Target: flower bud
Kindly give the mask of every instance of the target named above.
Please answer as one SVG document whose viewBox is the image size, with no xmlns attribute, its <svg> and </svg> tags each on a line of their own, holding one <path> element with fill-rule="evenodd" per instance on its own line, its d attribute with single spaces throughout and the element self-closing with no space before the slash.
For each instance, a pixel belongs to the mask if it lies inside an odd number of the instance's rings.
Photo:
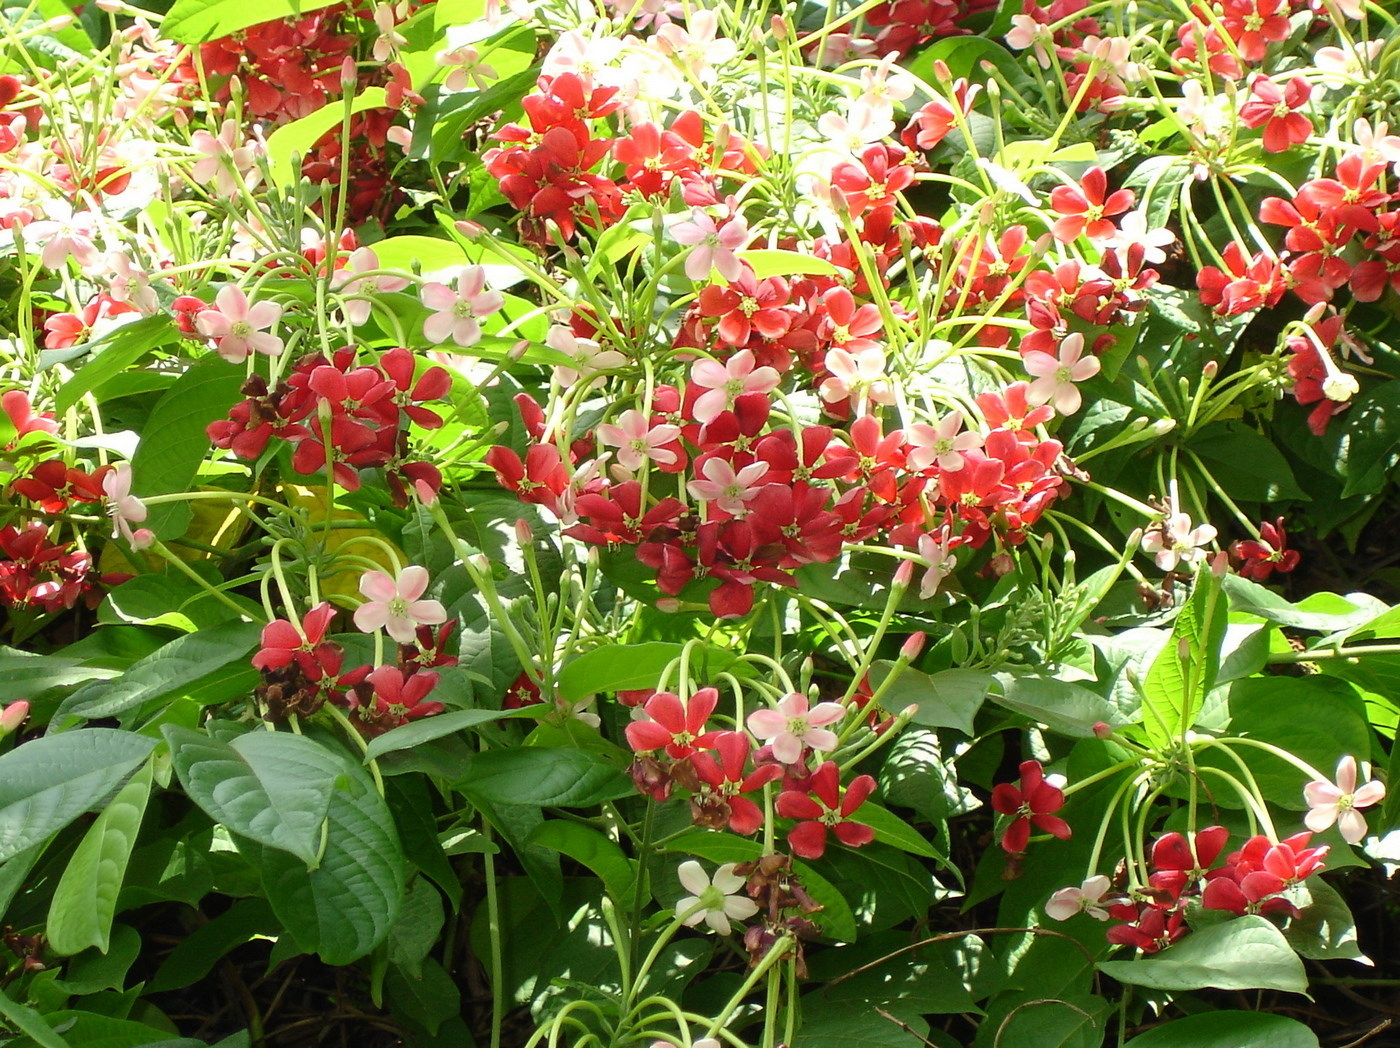
<svg viewBox="0 0 1400 1048">
<path fill-rule="evenodd" d="M 788 25 L 786 19 L 780 15 L 773 15 L 770 21 L 770 27 L 772 35 L 775 41 L 782 42 L 788 38 Z"/>
<path fill-rule="evenodd" d="M 516 539 L 519 544 L 523 546 L 527 546 L 532 544 L 534 539 L 533 531 L 529 522 L 523 518 L 519 518 L 515 523 L 514 527 Z"/>
<path fill-rule="evenodd" d="M 907 589 L 912 580 L 914 571 L 914 561 L 906 559 L 901 562 L 894 574 L 892 582 L 893 587 L 899 589 Z"/>
<path fill-rule="evenodd" d="M 414 482 L 414 489 L 418 499 L 424 507 L 431 508 L 438 503 L 438 493 L 428 481 L 420 479 Z"/>
<path fill-rule="evenodd" d="M 0 738 L 14 732 L 28 715 L 31 707 L 26 700 L 20 700 L 7 705 L 0 713 Z"/>
<path fill-rule="evenodd" d="M 900 658 L 912 662 L 921 654 L 926 642 L 926 634 L 922 631 L 917 631 L 909 636 L 902 645 L 900 651 Z M 907 565 L 913 562 L 906 561 Z"/>
<path fill-rule="evenodd" d="M 1111 737 L 1113 733 L 1113 727 L 1106 722 L 1102 721 L 1098 721 L 1092 727 L 1092 732 L 1095 738 L 1105 740 Z"/>
<path fill-rule="evenodd" d="M 358 78 L 356 62 L 353 57 L 348 56 L 343 60 L 340 78 L 340 83 L 342 88 L 347 91 L 351 89 L 356 85 Z"/>
<path fill-rule="evenodd" d="M 669 614 L 679 613 L 683 604 L 679 599 L 672 597 L 665 597 L 658 599 L 655 603 L 656 610 Z"/>
<path fill-rule="evenodd" d="M 458 220 L 453 226 L 460 234 L 468 239 L 476 239 L 485 234 L 485 227 L 477 223 L 466 220 Z"/>
</svg>

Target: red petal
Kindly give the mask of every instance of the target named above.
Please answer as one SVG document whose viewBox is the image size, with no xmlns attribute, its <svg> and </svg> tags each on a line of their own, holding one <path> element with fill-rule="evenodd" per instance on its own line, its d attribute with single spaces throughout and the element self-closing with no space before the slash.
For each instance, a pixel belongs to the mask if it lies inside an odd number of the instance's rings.
<svg viewBox="0 0 1400 1048">
<path fill-rule="evenodd" d="M 788 835 L 788 841 L 794 853 L 803 859 L 820 859 L 824 853 L 827 831 L 824 824 L 814 821 L 806 821 L 798 824 Z"/>
</svg>

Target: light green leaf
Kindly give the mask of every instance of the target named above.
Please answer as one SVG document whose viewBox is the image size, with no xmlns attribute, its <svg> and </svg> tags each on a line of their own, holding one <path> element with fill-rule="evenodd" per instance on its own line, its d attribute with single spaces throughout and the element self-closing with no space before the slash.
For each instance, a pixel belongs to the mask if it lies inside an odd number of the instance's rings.
<svg viewBox="0 0 1400 1048">
<path fill-rule="evenodd" d="M 1124 1048 L 1247 1048 L 1319 1048 L 1318 1037 L 1301 1023 L 1288 1017 L 1261 1012 L 1228 1011 L 1223 1010 L 1194 1015 L 1166 1023 L 1130 1040 Z"/>
<path fill-rule="evenodd" d="M 40 1013 L 16 1002 L 0 989 L 0 1016 L 42 1048 L 70 1048 L 70 1043 L 53 1030 Z"/>
<path fill-rule="evenodd" d="M 583 807 L 630 794 L 634 788 L 629 777 L 611 763 L 595 755 L 577 749 L 523 747 L 485 752 L 474 756 L 465 776 L 454 785 L 470 796 L 498 804 Z"/>
<path fill-rule="evenodd" d="M 1033 719 L 1064 735 L 1081 738 L 1093 737 L 1093 725 L 1101 721 L 1114 725 L 1122 724 L 1123 719 L 1119 711 L 1109 700 L 1085 687 L 1048 677 L 1002 672 L 995 675 L 1001 691 L 999 696 L 993 693 L 992 698 L 999 704 Z"/>
<path fill-rule="evenodd" d="M 241 397 L 240 390 L 245 377 L 244 371 L 215 356 L 191 366 L 157 402 L 142 430 L 141 441 L 132 460 L 133 494 L 141 497 L 189 491 L 210 446 L 206 431 L 209 424 L 223 417 Z M 145 524 L 161 539 L 179 537 L 187 527 L 193 514 L 187 502 L 179 501 L 150 506 Z"/>
<path fill-rule="evenodd" d="M 154 749 L 158 740 L 111 728 L 93 728 L 42 737 L 22 744 L 0 758 L 0 862 L 6 861 L 62 828 L 114 790 Z"/>
<path fill-rule="evenodd" d="M 129 367 L 152 349 L 177 340 L 178 334 L 168 315 L 158 314 L 120 326 L 102 339 L 102 351 L 57 388 L 55 395 L 55 408 L 60 414 L 79 401 L 83 395 L 97 388 Z"/>
<path fill-rule="evenodd" d="M 992 675 L 976 670 L 950 669 L 931 675 L 906 667 L 880 697 L 882 706 L 893 713 L 898 713 L 911 704 L 917 707 L 911 723 L 932 727 L 952 727 L 971 737 L 974 733 L 973 720 L 994 681 Z M 888 660 L 879 660 L 873 664 L 870 673 L 872 686 L 879 689 L 896 665 Z"/>
<path fill-rule="evenodd" d="M 1346 902 L 1337 890 L 1319 877 L 1312 877 L 1295 888 L 1291 898 L 1301 911 L 1301 916 L 1291 921 L 1284 932 L 1285 938 L 1297 953 L 1306 958 L 1320 960 L 1341 959 L 1356 960 L 1368 965 L 1374 963 L 1359 949 L 1355 920 Z"/>
<path fill-rule="evenodd" d="M 254 623 L 226 623 L 213 630 L 194 633 L 175 639 L 132 665 L 128 671 L 114 681 L 94 681 L 80 688 L 62 702 L 54 721 L 61 723 L 68 717 L 80 717 L 88 720 L 114 716 L 147 703 L 182 694 L 213 683 L 223 676 L 242 673 L 247 667 L 244 660 L 260 640 L 260 627 Z"/>
<path fill-rule="evenodd" d="M 751 249 L 737 252 L 737 257 L 751 267 L 759 280 L 774 276 L 816 275 L 821 276 L 840 276 L 841 270 L 830 262 L 802 252 L 771 249 Z"/>
<path fill-rule="evenodd" d="M 171 746 L 175 769 L 188 794 L 210 817 L 241 836 L 298 857 L 304 865 L 314 865 L 322 843 L 325 820 L 344 758 L 325 746 L 305 736 L 282 732 L 250 731 L 225 742 L 198 731 L 167 725 L 163 731 Z"/>
<path fill-rule="evenodd" d="M 1099 970 L 1122 983 L 1172 991 L 1193 991 L 1208 987 L 1227 990 L 1272 989 L 1306 994 L 1308 984 L 1302 963 L 1277 927 L 1261 916 L 1247 915 L 1193 932 L 1157 955 L 1143 959 L 1106 961 L 1098 963 Z"/>
<path fill-rule="evenodd" d="M 199 43 L 218 38 L 259 23 L 305 14 L 331 5 L 336 0 L 176 0 L 161 23 L 161 36 L 182 43 Z"/>
<path fill-rule="evenodd" d="M 367 773 L 346 755 L 333 754 L 341 768 L 328 808 L 325 844 L 317 868 L 308 871 L 305 864 L 288 852 L 269 849 L 263 852 L 261 865 L 264 888 L 276 914 L 302 951 L 317 953 L 327 965 L 346 965 L 366 955 L 383 941 L 395 922 L 407 884 L 405 863 L 388 808 Z"/>
<path fill-rule="evenodd" d="M 681 655 L 683 644 L 656 641 L 630 645 L 612 645 L 593 649 L 565 664 L 558 677 L 558 691 L 565 700 L 573 702 L 595 693 L 656 687 L 666 666 Z M 735 653 L 714 647 L 693 646 L 690 658 L 691 671 L 708 680 L 720 672 L 730 672 L 740 676 L 750 675 L 746 665 L 740 664 L 741 672 L 736 667 Z"/>
<path fill-rule="evenodd" d="M 1212 572 L 1202 571 L 1197 574 L 1190 596 L 1178 615 L 1170 638 L 1154 660 L 1143 683 L 1144 695 L 1142 714 L 1145 731 L 1154 744 L 1164 746 L 1194 726 L 1202 706 L 1219 673 L 1220 651 L 1227 624 L 1227 600 L 1221 591 L 1219 581 Z"/>
<path fill-rule="evenodd" d="M 321 137 L 333 128 L 340 126 L 344 120 L 346 108 L 342 100 L 335 99 L 308 115 L 276 128 L 267 138 L 267 158 L 272 182 L 279 187 L 296 185 L 301 177 L 300 165 L 293 163 L 293 155 L 304 157 Z M 353 99 L 350 108 L 352 114 L 386 106 L 385 89 L 376 86 L 366 88 Z"/>
<path fill-rule="evenodd" d="M 143 819 L 152 781 L 152 764 L 148 761 L 141 770 L 129 780 L 93 823 L 66 866 L 52 897 L 45 931 L 50 945 L 60 955 L 72 955 L 92 946 L 105 954 L 108 950 L 117 901 L 131 854 Z"/>
</svg>

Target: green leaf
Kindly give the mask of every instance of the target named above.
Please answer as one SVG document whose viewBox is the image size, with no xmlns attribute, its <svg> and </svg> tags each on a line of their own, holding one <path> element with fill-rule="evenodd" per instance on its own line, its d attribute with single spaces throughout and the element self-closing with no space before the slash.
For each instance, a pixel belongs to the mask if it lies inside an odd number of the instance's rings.
<svg viewBox="0 0 1400 1048">
<path fill-rule="evenodd" d="M 224 417 L 231 406 L 241 398 L 240 390 L 245 377 L 244 371 L 217 357 L 210 357 L 189 368 L 157 402 L 143 428 L 140 443 L 132 460 L 133 493 L 143 497 L 189 491 L 210 446 L 206 431 L 208 424 Z M 193 514 L 187 502 L 174 502 L 150 506 L 145 524 L 161 539 L 179 537 L 187 527 Z"/>
<path fill-rule="evenodd" d="M 470 796 L 498 804 L 583 807 L 628 795 L 634 788 L 630 778 L 610 762 L 592 754 L 575 749 L 521 747 L 484 752 L 474 756 L 465 776 L 454 785 Z"/>
<path fill-rule="evenodd" d="M 70 1043 L 51 1028 L 40 1013 L 14 1001 L 0 989 L 0 1016 L 21 1033 L 27 1036 L 42 1048 L 70 1048 Z"/>
<path fill-rule="evenodd" d="M 1202 570 L 1197 576 L 1190 596 L 1178 615 L 1170 638 L 1154 660 L 1143 683 L 1144 696 L 1142 715 L 1145 730 L 1150 740 L 1159 747 L 1167 745 L 1195 725 L 1197 716 L 1219 673 L 1220 651 L 1227 623 L 1227 602 L 1214 573 Z"/>
<path fill-rule="evenodd" d="M 655 641 L 632 645 L 613 645 L 593 649 L 565 664 L 559 675 L 557 684 L 560 696 L 573 703 L 595 693 L 656 687 L 666 666 L 681 655 L 683 644 Z M 736 663 L 737 657 L 732 651 L 706 646 L 692 646 L 690 664 L 692 671 L 701 679 L 711 679 L 720 672 L 730 672 L 742 677 L 752 675 L 747 664 Z"/>
<path fill-rule="evenodd" d="M 191 797 L 210 817 L 241 836 L 295 856 L 307 867 L 316 863 L 333 794 L 344 763 L 343 756 L 305 736 L 283 732 L 249 731 L 226 742 L 202 732 L 167 725 L 163 732 L 171 746 L 174 766 L 183 786 Z"/>
<path fill-rule="evenodd" d="M 152 349 L 176 340 L 179 334 L 167 315 L 160 314 L 135 321 L 117 328 L 102 340 L 102 351 L 81 368 L 68 380 L 60 385 L 55 394 L 55 408 L 60 414 L 76 403 L 87 393 L 124 371 Z"/>
<path fill-rule="evenodd" d="M 1312 877 L 1294 889 L 1293 900 L 1300 908 L 1301 916 L 1292 920 L 1284 932 L 1285 938 L 1296 952 L 1305 958 L 1320 960 L 1341 959 L 1356 960 L 1368 965 L 1372 963 L 1360 949 L 1353 915 L 1340 893 L 1319 877 Z"/>
<path fill-rule="evenodd" d="M 816 275 L 823 276 L 839 276 L 840 270 L 830 262 L 801 252 L 771 249 L 751 249 L 738 252 L 736 257 L 750 265 L 759 280 L 774 276 Z"/>
<path fill-rule="evenodd" d="M 238 900 L 228 909 L 196 929 L 178 943 L 161 965 L 147 987 L 147 992 L 164 992 L 192 985 L 204 978 L 228 952 L 260 935 L 274 935 L 280 928 L 269 901 L 258 896 Z"/>
<path fill-rule="evenodd" d="M 387 975 L 386 986 L 396 1009 L 435 1037 L 445 1022 L 459 1015 L 462 1006 L 460 990 L 456 981 L 448 975 L 436 960 L 428 957 L 423 963 L 420 977 L 414 977 L 397 966 L 391 967 Z"/>
<path fill-rule="evenodd" d="M 336 0 L 176 0 L 161 24 L 161 35 L 181 43 L 199 43 L 218 38 L 259 23 L 305 14 L 331 5 Z"/>
<path fill-rule="evenodd" d="M 502 719 L 535 719 L 549 712 L 549 707 L 544 704 L 512 710 L 458 710 L 439 714 L 396 727 L 370 741 L 365 757 L 366 762 L 391 752 L 412 748 L 452 734 Z"/>
<path fill-rule="evenodd" d="M 1332 632 L 1362 626 L 1377 615 L 1377 608 L 1357 605 L 1354 601 L 1329 593 L 1313 593 L 1304 601 L 1294 604 L 1263 586 L 1237 575 L 1228 575 L 1220 582 L 1230 601 L 1230 610 L 1255 615 L 1281 625 L 1299 629 Z"/>
<path fill-rule="evenodd" d="M 1364 703 L 1351 683 L 1317 674 L 1304 677 L 1253 677 L 1234 681 L 1229 688 L 1229 734 L 1270 743 L 1330 775 L 1340 754 L 1351 754 L 1362 762 L 1370 759 L 1370 732 L 1364 713 Z M 1248 765 L 1266 801 L 1297 811 L 1306 807 L 1302 788 L 1309 778 L 1294 765 L 1253 746 L 1231 746 L 1231 750 Z M 1238 777 L 1238 764 L 1208 750 L 1200 753 L 1199 764 L 1221 768 Z"/>
<path fill-rule="evenodd" d="M 1233 499 L 1264 502 L 1287 500 L 1308 501 L 1310 497 L 1298 484 L 1287 460 L 1276 444 L 1242 422 L 1228 421 L 1209 425 L 1199 432 L 1187 446 L 1199 456 L 1215 478 Z"/>
<path fill-rule="evenodd" d="M 931 675 L 906 666 L 881 696 L 881 706 L 896 714 L 912 704 L 917 707 L 911 723 L 932 727 L 951 727 L 971 737 L 975 734 L 973 720 L 995 680 L 992 676 L 982 671 L 959 669 L 950 669 Z M 870 673 L 872 686 L 878 690 L 894 669 L 895 663 L 880 659 L 872 665 Z"/>
<path fill-rule="evenodd" d="M 1043 676 L 1002 672 L 994 675 L 1001 689 L 1001 695 L 992 694 L 992 698 L 999 704 L 1033 719 L 1064 735 L 1082 738 L 1093 737 L 1093 725 L 1101 721 L 1114 725 L 1123 724 L 1123 718 L 1117 708 L 1102 696 L 1082 686 Z"/>
<path fill-rule="evenodd" d="M 804 1020 L 792 1048 L 919 1048 L 921 1041 L 929 1031 L 929 1023 L 913 1011 L 898 1007 L 877 1009 L 876 1005 L 865 1002 L 848 1002 L 838 1006 L 831 1006 L 806 1015 L 808 1009 L 804 1006 Z"/>
<path fill-rule="evenodd" d="M 1208 987 L 1227 990 L 1270 989 L 1306 994 L 1308 984 L 1302 963 L 1277 927 L 1261 916 L 1247 915 L 1196 931 L 1154 956 L 1142 959 L 1099 962 L 1097 969 L 1122 983 L 1172 991 L 1193 991 Z"/>
<path fill-rule="evenodd" d="M 1076 993 L 1052 996 L 1026 991 L 1012 991 L 997 996 L 988 1006 L 988 1014 L 973 1045 L 998 1045 L 1002 1048 L 1097 1048 L 1103 1044 L 1105 1021 L 1112 1008 L 1105 999 L 1085 993 Z M 995 1030 L 995 1038 L 985 1035 Z"/>
<path fill-rule="evenodd" d="M 272 132 L 267 138 L 267 158 L 272 183 L 279 187 L 292 186 L 298 183 L 302 177 L 299 163 L 293 163 L 294 157 L 304 157 L 321 137 L 333 128 L 340 127 L 345 117 L 346 107 L 342 99 L 334 99 L 312 113 L 283 125 Z M 386 96 L 383 87 L 366 87 L 350 104 L 351 113 L 386 107 Z"/>
<path fill-rule="evenodd" d="M 59 955 L 72 955 L 92 946 L 105 954 L 108 950 L 117 901 L 131 854 L 143 819 L 152 781 L 152 765 L 148 763 L 128 781 L 90 827 L 64 870 L 51 900 L 46 928 L 49 944 Z"/>
<path fill-rule="evenodd" d="M 415 980 L 421 977 L 424 961 L 441 935 L 445 921 L 442 896 L 425 877 L 416 877 L 409 886 L 388 941 L 388 961 Z"/>
<path fill-rule="evenodd" d="M 0 862 L 4 862 L 61 829 L 114 790 L 154 749 L 158 740 L 111 728 L 93 728 L 42 737 L 22 744 L 0 758 Z"/>
<path fill-rule="evenodd" d="M 259 641 L 261 630 L 256 623 L 225 623 L 214 630 L 189 634 L 172 641 L 137 662 L 116 680 L 92 682 L 78 689 L 61 704 L 54 718 L 60 724 L 65 717 L 78 717 L 90 720 L 114 716 L 139 706 L 173 696 L 187 694 L 193 689 L 247 668 L 244 660 Z"/>
<path fill-rule="evenodd" d="M 327 813 L 327 834 L 318 867 L 309 871 L 304 863 L 286 851 L 267 849 L 261 860 L 263 886 L 276 914 L 301 950 L 318 954 L 327 965 L 346 965 L 366 955 L 384 941 L 395 921 L 405 892 L 406 872 L 404 859 L 387 806 L 367 773 L 346 755 L 332 754 L 341 767 Z"/>
<path fill-rule="evenodd" d="M 1222 1010 L 1194 1015 L 1166 1023 L 1130 1040 L 1124 1048 L 1252 1048 L 1319 1048 L 1319 1038 L 1300 1022 L 1283 1016 L 1266 1013 Z"/>
<path fill-rule="evenodd" d="M 194 1039 L 174 1036 L 169 1031 L 131 1020 L 86 1010 L 64 1009 L 48 1013 L 43 1019 L 73 1039 L 68 1043 L 79 1045 L 83 1048 L 206 1048 L 205 1043 Z"/>
<path fill-rule="evenodd" d="M 1346 452 L 1339 466 L 1346 483 L 1342 493 L 1343 498 L 1369 491 L 1368 474 L 1379 467 L 1383 473 L 1395 463 L 1400 445 L 1400 380 L 1392 380 L 1372 387 L 1354 399 L 1345 417 L 1343 442 Z"/>
<path fill-rule="evenodd" d="M 578 823 L 562 820 L 550 820 L 539 826 L 527 839 L 527 843 L 553 849 L 584 865 L 600 878 L 609 894 L 620 904 L 631 906 L 635 891 L 637 872 L 635 863 L 627 858 L 617 843 L 591 827 Z"/>
<path fill-rule="evenodd" d="M 400 235 L 380 241 L 372 245 L 381 268 L 400 270 L 406 273 L 412 273 L 416 265 L 421 272 L 428 273 L 465 267 L 473 261 L 459 243 L 451 239 L 421 235 Z"/>
<path fill-rule="evenodd" d="M 875 832 L 876 840 L 914 855 L 946 861 L 942 855 L 928 843 L 920 833 L 902 819 L 880 806 L 868 801 L 853 813 L 852 821 L 870 826 Z"/>
</svg>

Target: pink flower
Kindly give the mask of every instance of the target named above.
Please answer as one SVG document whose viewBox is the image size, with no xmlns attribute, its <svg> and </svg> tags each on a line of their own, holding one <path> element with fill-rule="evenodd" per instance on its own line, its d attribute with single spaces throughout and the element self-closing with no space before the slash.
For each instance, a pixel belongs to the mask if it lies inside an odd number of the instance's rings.
<svg viewBox="0 0 1400 1048">
<path fill-rule="evenodd" d="M 1104 904 L 1104 897 L 1111 887 L 1110 877 L 1103 875 L 1095 875 L 1083 881 L 1080 888 L 1068 887 L 1055 892 L 1045 906 L 1046 913 L 1054 920 L 1063 921 L 1082 912 L 1100 921 L 1108 921 L 1110 914 Z"/>
<path fill-rule="evenodd" d="M 927 600 L 932 597 L 945 577 L 953 571 L 956 566 L 956 557 L 951 551 L 957 543 L 948 526 L 944 525 L 936 536 L 931 534 L 919 535 L 918 546 L 919 557 L 927 566 L 921 585 L 920 595 L 922 599 Z"/>
<path fill-rule="evenodd" d="M 408 286 L 410 280 L 405 276 L 375 272 L 380 269 L 377 255 L 370 247 L 361 247 L 351 254 L 345 268 L 337 270 L 332 279 L 332 285 L 348 298 L 343 307 L 346 319 L 351 325 L 357 326 L 367 322 L 371 309 L 371 301 L 368 296 L 399 291 Z"/>
<path fill-rule="evenodd" d="M 933 424 L 915 423 L 904 431 L 909 448 L 905 461 L 911 470 L 922 471 L 936 464 L 940 471 L 955 472 L 965 467 L 963 452 L 983 446 L 983 437 L 976 432 L 962 431 L 963 417 L 961 412 L 955 410 Z"/>
<path fill-rule="evenodd" d="M 416 564 L 404 568 L 395 580 L 382 571 L 367 571 L 360 580 L 360 591 L 368 600 L 356 609 L 353 616 L 356 627 L 367 634 L 381 628 L 398 644 L 413 644 L 418 625 L 435 626 L 446 621 L 447 615 L 443 606 L 438 600 L 420 600 L 429 583 L 428 570 Z"/>
<path fill-rule="evenodd" d="M 1084 336 L 1077 332 L 1069 335 L 1059 343 L 1058 358 L 1041 351 L 1031 351 L 1023 355 L 1023 363 L 1028 373 L 1035 377 L 1029 388 L 1029 400 L 1035 404 L 1051 403 L 1058 413 L 1067 416 L 1078 411 L 1082 403 L 1082 397 L 1075 384 L 1098 374 L 1101 364 L 1095 356 L 1083 357 Z"/>
<path fill-rule="evenodd" d="M 1336 784 L 1320 780 L 1308 783 L 1304 788 L 1304 796 L 1311 809 L 1304 818 L 1305 825 L 1313 832 L 1323 832 L 1335 822 L 1344 840 L 1351 845 L 1363 841 L 1368 829 L 1366 821 L 1357 809 L 1369 807 L 1384 799 L 1386 790 L 1382 783 L 1372 780 L 1357 788 L 1358 766 L 1354 757 L 1346 755 L 1337 763 Z M 1362 774 L 1369 773 L 1363 766 Z"/>
<path fill-rule="evenodd" d="M 830 404 L 849 398 L 858 405 L 863 405 L 867 400 L 875 404 L 892 405 L 895 401 L 894 393 L 885 371 L 885 354 L 881 349 L 873 347 L 862 349 L 854 354 L 838 347 L 829 349 L 825 357 L 825 367 L 831 374 L 820 386 L 820 396 Z"/>
<path fill-rule="evenodd" d="M 776 709 L 761 709 L 750 714 L 746 723 L 750 732 L 761 740 L 770 740 L 774 757 L 783 764 L 794 764 L 801 758 L 804 747 L 810 747 L 815 750 L 830 751 L 837 747 L 838 736 L 824 726 L 843 719 L 846 707 L 836 702 L 823 702 L 810 709 L 806 696 L 793 692 L 779 701 Z"/>
<path fill-rule="evenodd" d="M 144 522 L 147 516 L 147 508 L 139 499 L 131 495 L 132 474 L 130 462 L 120 462 L 103 478 L 102 487 L 107 499 L 107 510 L 114 523 L 112 538 L 124 537 L 135 550 L 148 548 L 155 540 L 154 532 L 144 528 L 133 530 L 131 525 Z"/>
<path fill-rule="evenodd" d="M 747 511 L 746 503 L 756 497 L 759 491 L 757 483 L 769 470 L 769 463 L 762 461 L 752 463 L 735 472 L 731 463 L 721 457 L 712 457 L 703 461 L 700 467 L 703 478 L 690 481 L 687 485 L 687 490 L 694 499 L 712 502 L 720 511 L 735 516 L 743 516 Z"/>
<path fill-rule="evenodd" d="M 62 201 L 51 201 L 46 206 L 46 213 L 52 212 L 54 217 L 30 223 L 24 230 L 26 244 L 30 246 L 42 244 L 40 261 L 45 268 L 56 269 L 62 266 L 71 255 L 84 270 L 96 264 L 101 254 L 95 243 L 96 230 L 94 214 L 87 211 L 74 213 L 69 205 Z"/>
<path fill-rule="evenodd" d="M 238 184 L 235 174 L 244 177 L 250 184 L 255 184 L 258 178 L 255 163 L 260 147 L 255 144 L 239 145 L 239 125 L 234 119 L 224 120 L 217 137 L 205 129 L 197 130 L 191 135 L 191 144 L 200 155 L 191 172 L 191 181 L 202 186 L 213 183 L 216 194 L 221 197 L 230 197 L 235 194 Z"/>
<path fill-rule="evenodd" d="M 686 258 L 684 269 L 690 279 L 699 281 L 708 279 L 712 267 L 718 270 L 725 280 L 732 282 L 739 279 L 743 271 L 741 262 L 734 253 L 748 243 L 750 235 L 742 215 L 738 213 L 720 227 L 710 215 L 700 209 L 693 209 L 691 220 L 673 224 L 670 231 L 674 240 L 681 245 L 695 247 Z"/>
<path fill-rule="evenodd" d="M 195 318 L 195 326 L 201 334 L 217 340 L 216 349 L 220 356 L 232 363 L 243 363 L 254 350 L 273 357 L 283 349 L 283 340 L 265 331 L 277 323 L 283 313 L 282 306 L 268 302 L 251 304 L 243 291 L 235 285 L 227 285 L 219 291 L 215 299 L 215 306 L 199 312 Z"/>
<path fill-rule="evenodd" d="M 640 410 L 630 409 L 620 415 L 616 424 L 604 424 L 597 427 L 598 437 L 604 445 L 618 448 L 616 462 L 629 471 L 636 471 L 648 460 L 662 466 L 675 464 L 677 454 L 664 446 L 675 441 L 680 436 L 680 427 L 663 423 L 652 427 L 646 417 Z"/>
<path fill-rule="evenodd" d="M 1169 500 L 1167 515 L 1161 523 L 1145 533 L 1141 541 L 1142 550 L 1154 554 L 1155 563 L 1162 571 L 1173 571 L 1179 563 L 1193 564 L 1207 555 L 1203 547 L 1216 537 L 1217 531 L 1212 525 L 1204 524 L 1193 529 L 1190 517 L 1185 513 L 1179 511 L 1174 491 Z"/>
<path fill-rule="evenodd" d="M 485 272 L 482 266 L 469 266 L 459 275 L 455 292 L 445 284 L 434 282 L 425 283 L 419 293 L 424 305 L 435 312 L 424 320 L 423 334 L 429 342 L 440 344 L 450 339 L 457 345 L 464 348 L 476 344 L 481 336 L 478 319 L 498 312 L 505 302 L 501 292 L 485 290 Z"/>
<path fill-rule="evenodd" d="M 695 420 L 704 424 L 710 423 L 724 411 L 732 408 L 737 397 L 750 393 L 767 393 L 778 385 L 781 375 L 773 368 L 768 366 L 756 367 L 753 351 L 744 349 L 730 357 L 724 364 L 711 360 L 701 360 L 692 365 L 691 378 L 695 385 L 708 390 L 696 399 L 692 412 Z"/>
</svg>

